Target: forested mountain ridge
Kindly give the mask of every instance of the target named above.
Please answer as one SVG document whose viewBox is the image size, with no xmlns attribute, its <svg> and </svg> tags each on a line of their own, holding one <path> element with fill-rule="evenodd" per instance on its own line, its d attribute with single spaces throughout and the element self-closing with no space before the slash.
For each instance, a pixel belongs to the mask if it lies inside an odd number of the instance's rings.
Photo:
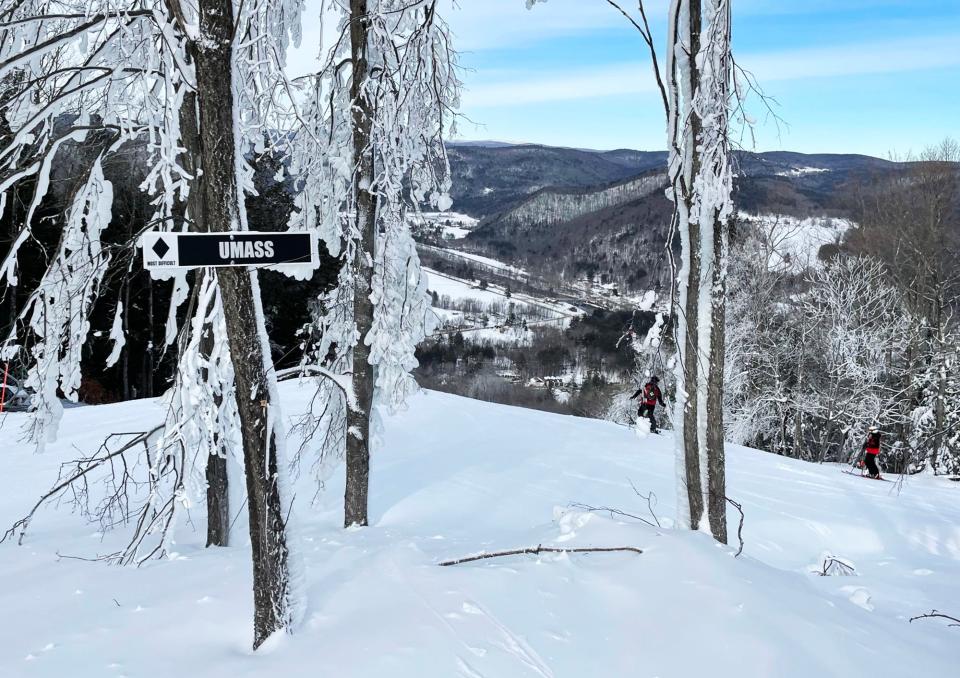
<svg viewBox="0 0 960 678">
<path fill-rule="evenodd" d="M 597 151 L 529 145 L 492 145 L 486 142 L 478 145 L 452 145 L 450 154 L 454 176 L 454 209 L 482 219 L 479 226 L 464 242 L 465 246 L 534 270 L 541 274 L 571 280 L 586 276 L 635 290 L 663 283 L 662 274 L 649 275 L 661 268 L 672 206 L 664 197 L 666 153 L 630 150 Z M 807 154 L 784 151 L 756 153 L 742 151 L 736 154 L 735 202 L 739 211 L 797 216 L 851 216 L 858 192 L 906 168 L 909 164 L 854 154 Z"/>
<path fill-rule="evenodd" d="M 481 228 L 490 224 L 509 224 L 522 231 L 536 225 L 549 225 L 571 220 L 598 211 L 638 200 L 666 187 L 666 176 L 657 170 L 605 187 L 578 189 L 558 189 L 553 187 L 542 189 L 510 208 L 481 223 Z"/>
<path fill-rule="evenodd" d="M 583 187 L 605 185 L 627 179 L 649 170 L 665 166 L 666 154 L 662 152 L 614 151 L 607 153 L 594 151 L 536 145 L 479 146 L 453 143 L 448 149 L 453 181 L 451 195 L 456 210 L 477 217 L 489 216 L 541 189 L 552 187 Z"/>
<path fill-rule="evenodd" d="M 544 189 L 505 211 L 486 219 L 466 240 L 469 247 L 477 247 L 497 257 L 519 263 L 548 277 L 569 281 L 586 277 L 605 283 L 618 282 L 629 288 L 654 287 L 661 281 L 659 275 L 649 276 L 663 256 L 672 207 L 664 195 L 666 175 L 654 170 L 624 182 L 595 189 Z"/>
<path fill-rule="evenodd" d="M 478 218 L 489 217 L 545 188 L 569 189 L 605 186 L 631 178 L 652 170 L 666 170 L 666 151 L 644 151 L 625 149 L 598 151 L 528 144 L 512 145 L 484 142 L 480 144 L 454 142 L 448 147 L 453 177 L 452 195 L 455 210 Z M 762 179 L 768 194 L 779 195 L 789 185 L 809 200 L 821 205 L 843 183 L 901 169 L 906 164 L 868 156 L 852 154 L 807 154 L 785 151 L 757 153 L 741 151 L 734 154 L 737 171 L 741 178 Z M 801 207 L 805 200 L 792 199 Z M 746 193 L 748 201 L 754 201 L 750 193 Z M 746 192 L 741 187 L 741 200 Z"/>
</svg>

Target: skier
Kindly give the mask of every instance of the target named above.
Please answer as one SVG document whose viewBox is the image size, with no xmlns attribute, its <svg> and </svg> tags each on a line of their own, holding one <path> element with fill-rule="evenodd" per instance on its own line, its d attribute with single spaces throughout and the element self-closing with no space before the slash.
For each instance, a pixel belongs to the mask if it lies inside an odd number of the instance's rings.
<svg viewBox="0 0 960 678">
<path fill-rule="evenodd" d="M 870 426 L 868 430 L 868 435 L 863 445 L 864 457 L 864 464 L 868 472 L 869 477 L 876 479 L 881 479 L 880 472 L 877 461 L 881 446 L 881 435 L 877 426 Z"/>
<path fill-rule="evenodd" d="M 658 427 L 655 415 L 655 407 L 658 402 L 661 406 L 665 406 L 661 390 L 658 384 L 659 378 L 654 375 L 645 385 L 637 390 L 629 399 L 633 400 L 643 395 L 638 411 L 638 417 L 642 417 L 647 416 L 651 423 L 651 433 L 658 433 Z"/>
</svg>

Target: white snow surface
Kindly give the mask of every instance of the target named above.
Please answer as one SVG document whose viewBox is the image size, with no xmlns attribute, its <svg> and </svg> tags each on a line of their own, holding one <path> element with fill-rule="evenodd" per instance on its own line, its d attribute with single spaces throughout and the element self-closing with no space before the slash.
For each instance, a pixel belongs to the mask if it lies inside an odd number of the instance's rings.
<svg viewBox="0 0 960 678">
<path fill-rule="evenodd" d="M 339 472 L 311 506 L 315 490 L 304 474 L 295 486 L 308 603 L 305 620 L 294 635 L 278 635 L 252 654 L 251 566 L 245 538 L 230 548 L 204 549 L 202 506 L 179 522 L 175 556 L 134 569 L 57 556 L 90 557 L 115 550 L 124 535 L 99 531 L 63 509 L 46 508 L 36 517 L 23 545 L 0 544 L 3 626 L 0 636 L 0 677 L 196 677 L 485 678 L 689 677 L 955 676 L 958 630 L 931 619 L 908 623 L 908 617 L 934 608 L 956 615 L 960 607 L 960 484 L 925 476 L 908 478 L 902 487 L 843 474 L 837 467 L 812 465 L 731 445 L 727 448 L 729 495 L 744 504 L 746 549 L 740 559 L 704 534 L 667 529 L 674 507 L 672 437 L 638 434 L 612 423 L 549 414 L 428 392 L 412 397 L 408 411 L 385 420 L 384 445 L 372 460 L 370 528 L 342 530 L 342 480 Z M 0 414 L 5 469 L 0 479 L 0 523 L 10 525 L 52 483 L 59 463 L 94 449 L 107 432 L 142 430 L 164 419 L 160 403 L 145 400 L 106 406 L 67 409 L 60 439 L 39 456 L 15 435 L 26 414 Z M 520 556 L 492 559 L 446 568 L 435 563 L 446 558 L 540 544 L 558 547 L 635 546 L 644 553 Z M 642 492 L 655 491 L 663 529 L 570 508 L 571 501 L 616 508 L 645 517 L 647 503 L 633 492 L 630 481 Z M 279 386 L 285 416 L 294 417 L 307 406 L 312 387 L 287 381 Z M 810 573 L 829 552 L 855 565 L 856 576 L 820 577 Z M 729 522 L 735 541 L 736 515 Z"/>
<path fill-rule="evenodd" d="M 478 219 L 465 214 L 447 211 L 449 212 L 422 212 L 417 215 L 413 215 L 409 218 L 416 224 L 442 225 L 443 237 L 453 239 L 463 239 L 478 225 Z"/>
<path fill-rule="evenodd" d="M 522 301 L 505 297 L 503 293 L 494 291 L 489 288 L 485 290 L 474 284 L 440 273 L 428 268 L 424 268 L 428 278 L 427 286 L 430 291 L 442 296 L 446 295 L 455 300 L 471 299 L 483 303 L 507 303 L 512 302 L 518 305 L 524 305 Z"/>
<path fill-rule="evenodd" d="M 428 291 L 435 291 L 441 297 L 445 295 L 454 300 L 473 300 L 486 304 L 513 304 L 520 313 L 524 307 L 538 307 L 555 315 L 543 322 L 550 322 L 585 315 L 585 311 L 574 306 L 569 303 L 556 300 L 549 301 L 543 298 L 521 293 L 512 293 L 511 297 L 506 296 L 504 287 L 492 283 L 484 290 L 471 281 L 464 280 L 424 267 L 423 271 L 428 275 Z M 449 317 L 441 314 L 441 318 Z"/>
<path fill-rule="evenodd" d="M 738 217 L 757 226 L 767 240 L 771 251 L 768 263 L 770 270 L 788 270 L 798 274 L 806 268 L 819 268 L 822 262 L 818 258 L 820 248 L 825 245 L 839 243 L 846 232 L 855 227 L 855 223 L 847 219 L 831 217 L 809 217 L 801 219 L 785 215 L 773 214 L 753 215 L 740 211 Z"/>
<path fill-rule="evenodd" d="M 797 177 L 812 174 L 817 174 L 832 171 L 825 168 L 802 166 L 800 167 L 795 167 L 788 170 L 777 172 L 775 176 L 792 177 Z"/>
<path fill-rule="evenodd" d="M 435 251 L 449 256 L 463 259 L 480 264 L 500 272 L 508 272 L 523 276 L 527 276 L 527 272 L 523 269 L 492 258 L 477 254 L 450 248 L 442 248 L 424 244 L 417 245 L 423 249 Z"/>
</svg>

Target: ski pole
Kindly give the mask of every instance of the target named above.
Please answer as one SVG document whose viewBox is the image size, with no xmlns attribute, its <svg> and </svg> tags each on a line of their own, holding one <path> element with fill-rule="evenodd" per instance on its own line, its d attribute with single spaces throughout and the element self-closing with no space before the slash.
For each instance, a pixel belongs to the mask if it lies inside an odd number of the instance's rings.
<svg viewBox="0 0 960 678">
<path fill-rule="evenodd" d="M 0 414 L 4 413 L 4 407 L 6 395 L 8 375 L 9 371 L 9 362 L 6 362 L 5 365 L 4 372 L 2 389 L 0 389 Z"/>
</svg>

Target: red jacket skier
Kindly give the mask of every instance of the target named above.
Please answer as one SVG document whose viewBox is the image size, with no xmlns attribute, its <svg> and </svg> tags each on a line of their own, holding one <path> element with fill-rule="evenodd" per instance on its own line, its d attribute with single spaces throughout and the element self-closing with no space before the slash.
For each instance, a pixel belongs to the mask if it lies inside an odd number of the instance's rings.
<svg viewBox="0 0 960 678">
<path fill-rule="evenodd" d="M 863 445 L 864 457 L 864 463 L 871 478 L 877 479 L 881 478 L 877 460 L 881 447 L 881 435 L 877 426 L 870 426 L 868 430 L 868 435 Z"/>
<path fill-rule="evenodd" d="M 654 413 L 656 405 L 659 401 L 660 406 L 665 406 L 661 390 L 658 385 L 659 379 L 657 376 L 652 376 L 650 380 L 642 387 L 637 390 L 630 398 L 631 400 L 642 396 L 638 412 L 638 417 L 648 416 L 651 424 L 651 432 L 658 433 L 658 428 L 657 421 Z"/>
</svg>

